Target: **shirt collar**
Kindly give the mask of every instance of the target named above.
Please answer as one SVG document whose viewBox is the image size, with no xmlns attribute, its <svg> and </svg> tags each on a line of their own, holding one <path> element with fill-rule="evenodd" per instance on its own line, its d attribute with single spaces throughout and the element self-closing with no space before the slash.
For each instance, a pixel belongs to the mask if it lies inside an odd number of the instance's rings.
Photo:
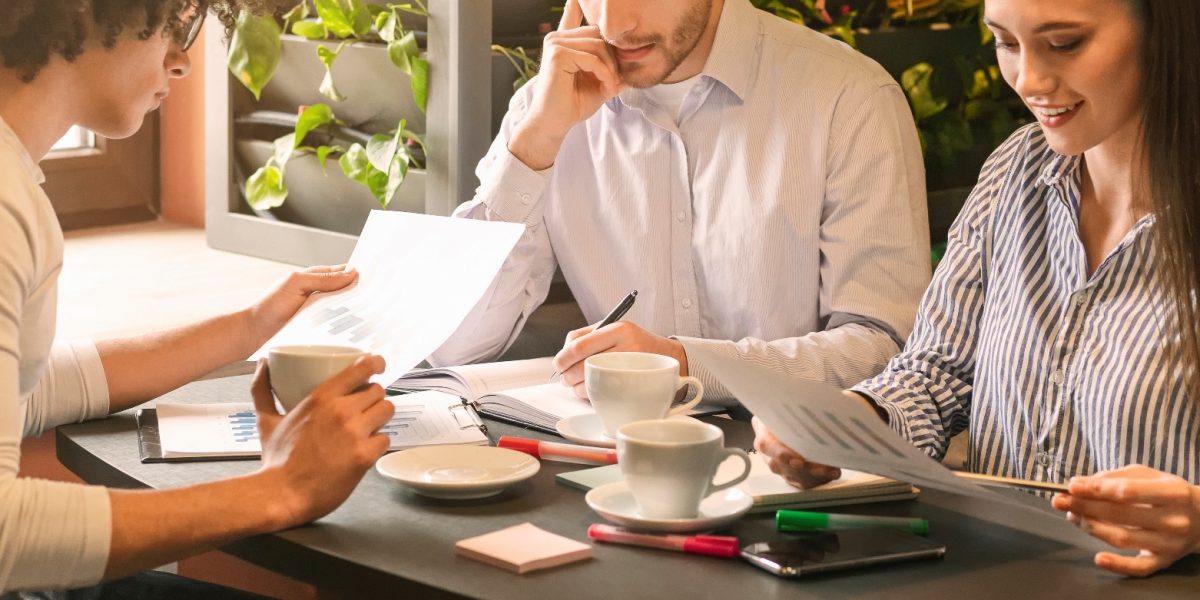
<svg viewBox="0 0 1200 600">
<path fill-rule="evenodd" d="M 701 76 L 721 83 L 742 101 L 748 92 L 759 61 L 761 26 L 759 10 L 747 0 L 725 0 L 712 47 Z M 637 89 L 627 89 L 607 103 L 610 109 L 618 112 L 622 106 L 641 107 L 642 91 Z"/>
<path fill-rule="evenodd" d="M 4 120 L 1 116 L 0 119 L 0 145 L 5 145 L 10 147 L 12 151 L 22 163 L 39 186 L 45 183 L 45 177 L 43 172 L 37 164 L 30 156 L 25 146 Z"/>
<path fill-rule="evenodd" d="M 1043 186 L 1052 187 L 1057 185 L 1069 176 L 1076 175 L 1080 165 L 1080 156 L 1067 156 L 1052 152 L 1052 157 L 1042 169 L 1039 181 Z"/>
</svg>

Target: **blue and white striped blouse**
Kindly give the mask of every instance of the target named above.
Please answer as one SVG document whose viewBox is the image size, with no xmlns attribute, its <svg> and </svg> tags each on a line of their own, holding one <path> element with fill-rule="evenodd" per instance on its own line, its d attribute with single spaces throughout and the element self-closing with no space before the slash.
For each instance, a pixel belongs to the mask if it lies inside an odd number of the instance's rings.
<svg viewBox="0 0 1200 600">
<path fill-rule="evenodd" d="M 898 432 L 935 458 L 944 455 L 950 437 L 969 427 L 969 469 L 976 472 L 1059 482 L 1069 478 L 1138 463 L 1200 483 L 1200 399 L 1188 397 L 1184 380 L 1197 372 L 1180 358 L 1179 338 L 1169 325 L 1167 297 L 1154 284 L 1153 216 L 1143 217 L 1090 277 L 1078 227 L 1081 159 L 1054 153 L 1036 123 L 1017 131 L 986 163 L 978 183 L 951 232 L 948 251 L 921 303 L 915 328 L 903 352 L 892 359 L 884 372 L 854 389 L 874 397 Z"/>
</svg>

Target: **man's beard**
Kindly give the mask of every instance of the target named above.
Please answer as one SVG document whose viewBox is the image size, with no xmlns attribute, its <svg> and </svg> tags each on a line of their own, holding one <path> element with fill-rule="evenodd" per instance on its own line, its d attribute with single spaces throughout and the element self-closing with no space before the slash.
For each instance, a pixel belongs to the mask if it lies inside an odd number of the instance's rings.
<svg viewBox="0 0 1200 600">
<path fill-rule="evenodd" d="M 622 82 L 634 88 L 645 88 L 660 84 L 670 76 L 688 57 L 696 47 L 707 26 L 712 8 L 712 0 L 706 0 L 695 5 L 683 17 L 671 35 L 670 44 L 664 44 L 662 35 L 657 35 L 646 38 L 635 38 L 619 40 L 625 46 L 640 47 L 649 44 L 656 44 L 655 51 L 661 51 L 665 60 L 660 69 L 652 70 L 655 65 L 640 63 L 625 63 L 617 62 Z"/>
</svg>

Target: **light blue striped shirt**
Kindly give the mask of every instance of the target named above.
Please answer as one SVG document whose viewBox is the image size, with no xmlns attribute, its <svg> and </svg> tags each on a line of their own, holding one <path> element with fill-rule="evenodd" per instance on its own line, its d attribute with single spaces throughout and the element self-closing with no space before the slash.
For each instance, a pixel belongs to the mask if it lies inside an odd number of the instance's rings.
<svg viewBox="0 0 1200 600">
<path fill-rule="evenodd" d="M 1200 408 L 1186 392 L 1185 378 L 1196 376 L 1195 368 L 1182 362 L 1178 334 L 1168 328 L 1167 298 L 1154 283 L 1153 216 L 1143 217 L 1090 277 L 1078 228 L 1081 158 L 1057 155 L 1048 146 L 1036 123 L 1017 131 L 986 163 L 977 186 L 951 231 L 948 251 L 921 303 L 915 328 L 904 351 L 891 360 L 886 371 L 854 389 L 872 395 L 887 412 L 893 427 L 917 446 L 937 458 L 944 454 L 950 437 L 969 427 L 969 470 L 991 474 L 1063 482 L 1071 477 L 1138 463 L 1200 483 Z"/>
</svg>

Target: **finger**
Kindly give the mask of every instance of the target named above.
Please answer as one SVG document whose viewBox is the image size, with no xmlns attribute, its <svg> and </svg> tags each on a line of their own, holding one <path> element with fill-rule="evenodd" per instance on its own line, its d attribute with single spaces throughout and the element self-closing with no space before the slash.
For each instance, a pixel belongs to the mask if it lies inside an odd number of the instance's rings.
<svg viewBox="0 0 1200 600">
<path fill-rule="evenodd" d="M 1134 577 L 1146 577 L 1171 565 L 1174 559 L 1145 552 L 1140 553 L 1136 556 L 1126 556 L 1108 552 L 1101 552 L 1096 554 L 1094 561 L 1097 566 L 1116 573 Z"/>
<path fill-rule="evenodd" d="M 276 407 L 270 384 L 268 364 L 266 359 L 259 359 L 251 388 L 251 392 L 257 415 L 257 422 L 261 439 L 269 438 L 273 432 L 276 424 L 283 418 Z"/>
<path fill-rule="evenodd" d="M 346 263 L 336 265 L 322 265 L 310 267 L 301 272 L 306 273 L 325 273 L 346 271 Z"/>
<path fill-rule="evenodd" d="M 1079 516 L 1078 526 L 1092 536 L 1103 541 L 1116 548 L 1127 550 L 1146 550 L 1159 554 L 1173 554 L 1181 551 L 1183 545 L 1177 537 L 1164 535 L 1160 533 L 1126 527 L 1103 521 Z"/>
<path fill-rule="evenodd" d="M 1156 505 L 1182 504 L 1191 500 L 1191 486 L 1183 479 L 1157 472 L 1156 478 L 1142 478 L 1139 473 L 1132 476 L 1100 476 L 1072 478 L 1067 489 L 1072 496 L 1130 504 L 1134 503 Z"/>
<path fill-rule="evenodd" d="M 583 362 L 579 362 L 563 373 L 563 382 L 570 387 L 583 383 L 585 383 L 585 372 Z"/>
<path fill-rule="evenodd" d="M 572 389 L 573 393 L 578 397 L 585 400 L 589 399 L 587 394 L 586 387 L 584 383 L 580 383 L 573 386 Z"/>
<path fill-rule="evenodd" d="M 571 75 L 577 75 L 581 73 L 591 75 L 603 86 L 610 91 L 619 89 L 620 80 L 616 70 L 611 64 L 611 58 L 598 56 L 590 52 L 560 45 L 553 53 L 555 67 Z"/>
<path fill-rule="evenodd" d="M 1070 512 L 1083 518 L 1100 520 L 1121 525 L 1159 531 L 1174 531 L 1178 529 L 1174 517 L 1179 515 L 1178 511 L 1138 504 L 1129 504 L 1098 500 L 1064 494 L 1057 494 L 1051 499 L 1052 506 L 1058 510 Z M 1183 527 L 1187 526 L 1185 517 Z"/>
<path fill-rule="evenodd" d="M 371 376 L 382 373 L 386 365 L 382 357 L 375 355 L 368 355 L 359 358 L 350 366 L 318 385 L 312 395 L 329 396 L 345 396 L 355 392 L 366 384 Z"/>
<path fill-rule="evenodd" d="M 592 55 L 602 60 L 607 67 L 615 74 L 619 71 L 618 65 L 610 45 L 600 37 L 599 28 L 581 28 L 570 32 L 554 34 L 553 38 L 548 38 L 548 46 L 552 54 L 558 48 L 564 48 Z"/>
<path fill-rule="evenodd" d="M 577 364 L 581 364 L 587 357 L 616 348 L 623 337 L 622 328 L 612 326 L 591 332 L 566 343 L 561 351 L 555 356 L 554 363 L 560 372 L 565 372 Z"/>
<path fill-rule="evenodd" d="M 584 16 L 582 9 L 577 0 L 567 0 L 564 6 L 563 14 L 558 28 L 559 32 L 580 27 L 582 25 Z"/>
<path fill-rule="evenodd" d="M 566 337 L 566 343 L 574 340 L 593 331 L 594 327 L 595 326 L 589 325 L 584 327 L 570 331 Z"/>
<path fill-rule="evenodd" d="M 361 402 L 367 403 L 358 420 L 359 426 L 358 434 L 369 435 L 377 432 L 391 421 L 395 414 L 395 405 L 384 398 L 372 400 L 364 391 L 347 398 L 348 401 Z M 356 396 L 365 396 L 357 399 Z"/>
<path fill-rule="evenodd" d="M 310 272 L 298 272 L 293 275 L 293 286 L 298 291 L 305 294 L 338 290 L 357 280 L 358 271 L 350 268 L 349 270 Z"/>
</svg>

